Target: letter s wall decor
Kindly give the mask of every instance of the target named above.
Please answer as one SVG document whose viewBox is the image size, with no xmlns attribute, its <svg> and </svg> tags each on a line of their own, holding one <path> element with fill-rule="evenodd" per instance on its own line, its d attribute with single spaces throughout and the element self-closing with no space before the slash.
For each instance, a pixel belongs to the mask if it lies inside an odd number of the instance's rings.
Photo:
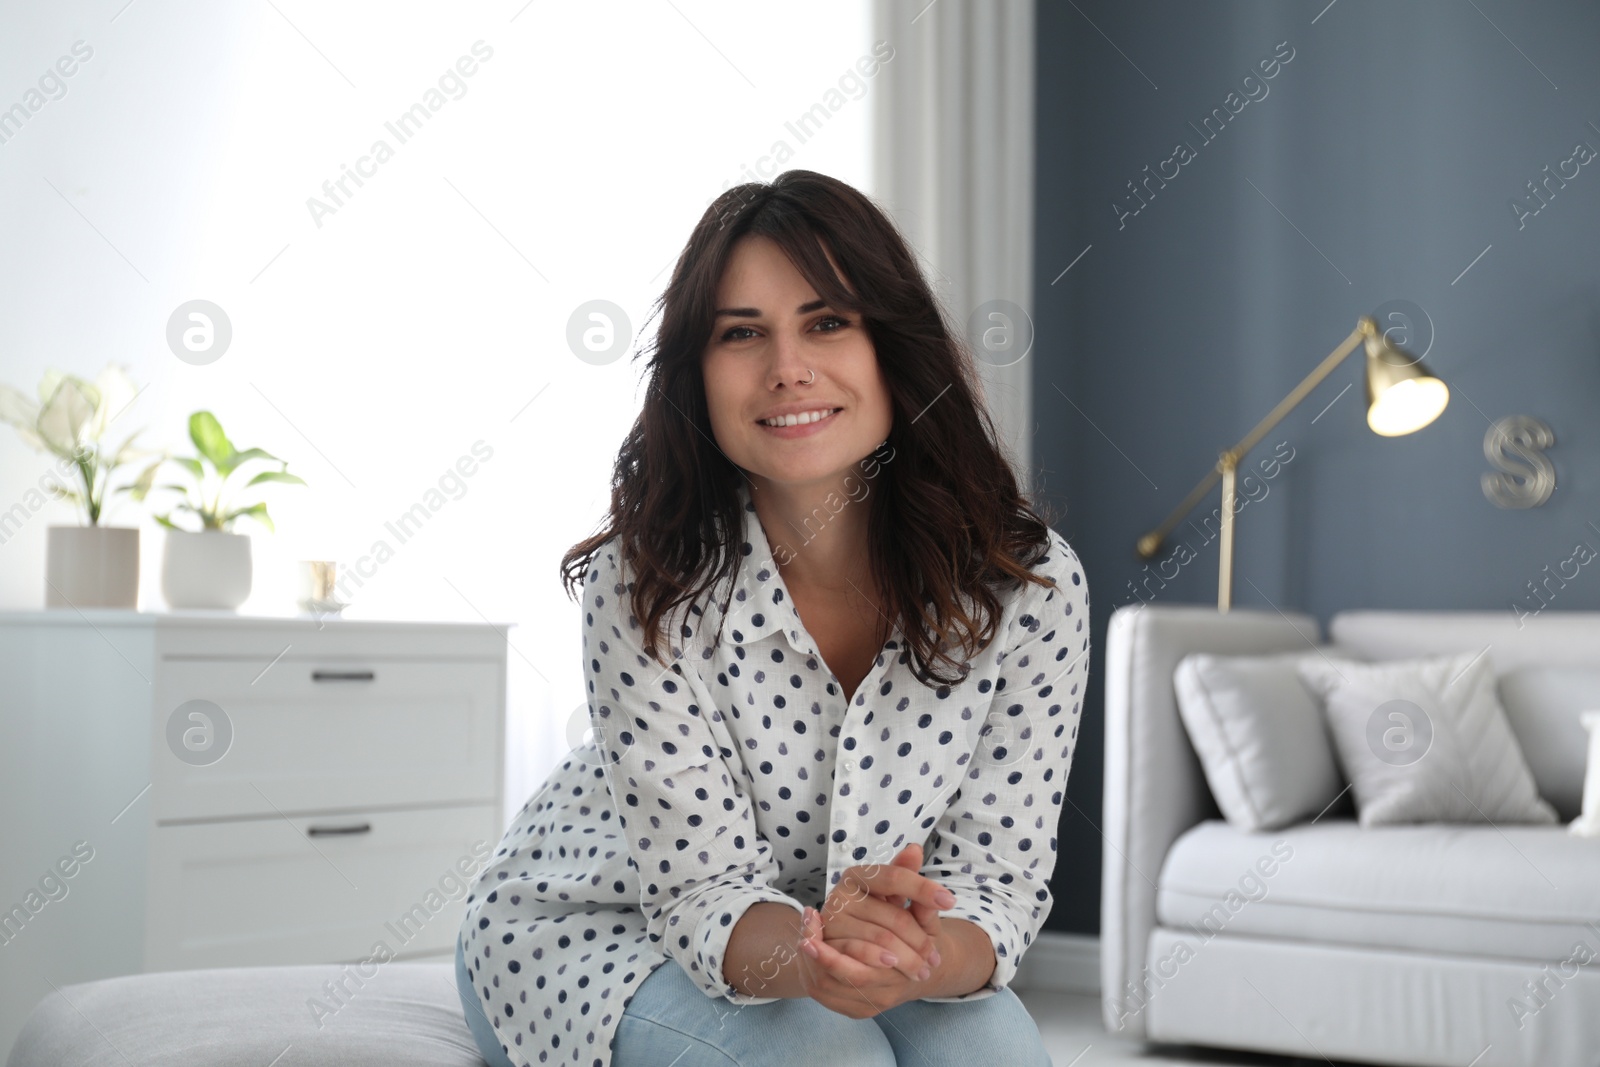
<svg viewBox="0 0 1600 1067">
<path fill-rule="evenodd" d="M 1481 478 L 1482 491 L 1490 501 L 1500 508 L 1529 508 L 1545 504 L 1556 487 L 1555 466 L 1543 452 L 1555 443 L 1555 435 L 1548 425 L 1531 416 L 1515 415 L 1505 417 L 1493 423 L 1484 438 L 1484 452 L 1487 459 L 1500 473 L 1484 472 Z"/>
</svg>

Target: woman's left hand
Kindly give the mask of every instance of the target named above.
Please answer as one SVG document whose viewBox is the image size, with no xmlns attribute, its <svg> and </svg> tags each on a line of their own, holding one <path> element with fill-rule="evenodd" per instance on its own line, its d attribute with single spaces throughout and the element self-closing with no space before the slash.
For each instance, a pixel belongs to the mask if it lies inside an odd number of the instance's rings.
<svg viewBox="0 0 1600 1067">
<path fill-rule="evenodd" d="M 869 1018 L 924 995 L 925 982 L 908 978 L 894 967 L 867 964 L 834 948 L 824 936 L 824 927 L 820 912 L 806 907 L 803 918 L 803 931 L 800 948 L 812 961 L 812 980 L 808 990 L 813 999 L 834 1011 L 852 1018 Z"/>
<path fill-rule="evenodd" d="M 897 1003 L 920 996 L 942 961 L 939 949 L 942 943 L 938 909 L 954 905 L 946 890 L 918 873 L 923 859 L 920 843 L 905 847 L 887 867 L 876 865 L 851 868 L 835 888 L 814 925 L 820 935 L 814 939 L 845 960 L 880 971 L 894 970 L 913 986 Z M 802 947 L 812 937 L 810 920 Z M 856 975 L 853 968 L 842 968 L 843 974 Z"/>
</svg>

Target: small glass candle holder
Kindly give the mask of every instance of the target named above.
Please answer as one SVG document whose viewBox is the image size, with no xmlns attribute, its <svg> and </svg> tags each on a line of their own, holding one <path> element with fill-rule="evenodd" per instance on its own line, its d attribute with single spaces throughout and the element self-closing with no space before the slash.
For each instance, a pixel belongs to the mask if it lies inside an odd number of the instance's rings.
<svg viewBox="0 0 1600 1067">
<path fill-rule="evenodd" d="M 336 561 L 311 560 L 299 560 L 298 565 L 299 577 L 299 593 L 296 604 L 301 611 L 316 614 L 338 614 L 347 604 L 337 599 L 337 565 Z"/>
</svg>

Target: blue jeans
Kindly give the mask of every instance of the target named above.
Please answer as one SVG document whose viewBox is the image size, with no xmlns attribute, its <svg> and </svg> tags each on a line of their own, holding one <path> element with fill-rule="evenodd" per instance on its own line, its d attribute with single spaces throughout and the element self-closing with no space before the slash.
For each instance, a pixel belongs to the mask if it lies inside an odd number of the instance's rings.
<svg viewBox="0 0 1600 1067">
<path fill-rule="evenodd" d="M 958 1003 L 910 1001 L 868 1019 L 852 1019 L 807 998 L 790 998 L 757 1005 L 739 1005 L 706 996 L 670 958 L 654 970 L 639 987 L 618 1023 L 613 1058 L 614 1067 L 779 1067 L 822 1064 L 855 1067 L 964 1067 L 977 1063 L 998 1063 L 1013 1067 L 1053 1067 L 1038 1030 L 1023 1004 L 1009 988 L 983 1000 Z M 470 980 L 458 940 L 456 958 L 457 983 L 470 1030 L 489 1067 L 517 1067 L 505 1055 Z"/>
</svg>

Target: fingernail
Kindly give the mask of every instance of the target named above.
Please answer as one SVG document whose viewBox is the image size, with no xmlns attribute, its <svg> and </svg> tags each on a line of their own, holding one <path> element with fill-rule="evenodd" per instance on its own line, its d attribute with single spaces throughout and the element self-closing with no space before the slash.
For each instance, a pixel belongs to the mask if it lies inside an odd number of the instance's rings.
<svg viewBox="0 0 1600 1067">
<path fill-rule="evenodd" d="M 924 966 L 919 973 L 919 980 L 925 981 L 931 976 L 931 971 L 928 966 Z"/>
<path fill-rule="evenodd" d="M 883 952 L 881 958 L 882 962 L 887 966 L 894 966 L 897 962 L 897 958 L 894 954 L 887 952 Z"/>
<path fill-rule="evenodd" d="M 810 941 L 802 942 L 801 949 L 809 956 L 813 958 L 817 958 L 819 954 L 817 949 Z"/>
<path fill-rule="evenodd" d="M 941 889 L 935 893 L 935 900 L 937 904 L 943 907 L 952 907 L 955 903 L 955 897 L 949 890 Z"/>
<path fill-rule="evenodd" d="M 929 958 L 932 966 L 936 967 L 940 965 L 941 961 L 941 956 L 935 948 L 931 953 Z"/>
</svg>

